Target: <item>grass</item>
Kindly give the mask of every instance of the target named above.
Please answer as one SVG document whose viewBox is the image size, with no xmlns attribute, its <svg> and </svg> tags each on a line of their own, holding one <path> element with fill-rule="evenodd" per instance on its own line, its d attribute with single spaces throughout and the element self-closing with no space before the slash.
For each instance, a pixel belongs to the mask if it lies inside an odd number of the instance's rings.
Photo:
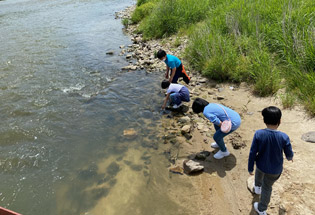
<svg viewBox="0 0 315 215">
<path fill-rule="evenodd" d="M 138 12 L 136 21 L 140 23 L 139 31 L 143 33 L 145 39 L 162 38 L 180 32 L 188 32 L 189 44 L 185 52 L 185 57 L 193 68 L 208 77 L 219 81 L 248 82 L 252 84 L 256 95 L 267 96 L 275 94 L 281 87 L 291 94 L 285 94 L 281 99 L 285 107 L 290 107 L 298 99 L 300 103 L 303 103 L 306 109 L 315 116 L 315 5 L 315 1 L 311 0 L 296 1 L 292 0 L 272 0 L 266 1 L 260 0 L 256 1 L 252 0 L 202 0 L 198 1 L 190 0 L 138 0 L 138 11 L 143 10 L 143 13 Z M 175 41 L 176 45 L 180 45 Z"/>
</svg>

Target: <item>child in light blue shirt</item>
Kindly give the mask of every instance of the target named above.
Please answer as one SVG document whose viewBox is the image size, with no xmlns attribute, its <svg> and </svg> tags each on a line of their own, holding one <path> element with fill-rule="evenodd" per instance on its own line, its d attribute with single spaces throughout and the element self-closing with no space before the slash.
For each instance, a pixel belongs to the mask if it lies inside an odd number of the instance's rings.
<svg viewBox="0 0 315 215">
<path fill-rule="evenodd" d="M 210 120 L 214 125 L 216 131 L 213 137 L 213 139 L 216 141 L 210 145 L 213 148 L 218 148 L 220 149 L 214 156 L 215 159 L 222 159 L 222 158 L 230 155 L 230 153 L 227 149 L 223 139 L 224 137 L 233 132 L 239 127 L 241 123 L 241 119 L 239 114 L 233 110 L 227 107 L 220 104 L 213 103 L 209 103 L 205 100 L 200 98 L 197 98 L 193 103 L 192 108 L 195 113 L 200 113 L 202 112 L 206 118 Z M 220 128 L 224 120 L 230 120 L 232 125 L 231 130 L 227 133 L 222 132 Z"/>
</svg>

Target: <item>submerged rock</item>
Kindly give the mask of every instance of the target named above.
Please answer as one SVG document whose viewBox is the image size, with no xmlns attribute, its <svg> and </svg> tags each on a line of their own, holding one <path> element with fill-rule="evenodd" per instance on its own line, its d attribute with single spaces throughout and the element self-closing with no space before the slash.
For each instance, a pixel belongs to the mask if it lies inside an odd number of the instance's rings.
<svg viewBox="0 0 315 215">
<path fill-rule="evenodd" d="M 110 50 L 111 51 L 107 51 L 106 54 L 107 55 L 113 55 L 114 53 L 114 51 Z"/>
<path fill-rule="evenodd" d="M 183 168 L 179 166 L 172 166 L 174 167 L 170 167 L 169 170 L 170 172 L 180 174 L 182 175 L 184 172 Z"/>
<path fill-rule="evenodd" d="M 315 131 L 311 131 L 311 132 L 306 133 L 302 135 L 301 139 L 307 142 L 315 143 Z"/>
<path fill-rule="evenodd" d="M 197 162 L 192 160 L 187 160 L 185 161 L 184 162 L 184 169 L 185 173 L 189 174 L 192 173 L 199 172 L 204 170 L 204 166 Z"/>
<path fill-rule="evenodd" d="M 136 133 L 135 129 L 131 128 L 132 129 L 127 129 L 123 131 L 124 138 L 125 137 L 130 139 L 133 138 L 137 136 L 137 131 Z"/>
</svg>

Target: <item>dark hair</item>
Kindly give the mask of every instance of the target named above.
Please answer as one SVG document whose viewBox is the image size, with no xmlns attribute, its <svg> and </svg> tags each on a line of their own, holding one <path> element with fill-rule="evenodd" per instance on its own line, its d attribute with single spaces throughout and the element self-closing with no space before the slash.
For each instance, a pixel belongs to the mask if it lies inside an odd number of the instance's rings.
<svg viewBox="0 0 315 215">
<path fill-rule="evenodd" d="M 204 108 L 209 104 L 206 100 L 200 98 L 196 98 L 192 105 L 193 112 L 198 113 L 199 113 L 203 112 Z"/>
<path fill-rule="evenodd" d="M 166 52 L 165 51 L 160 49 L 157 53 L 156 57 L 157 55 L 157 59 L 158 57 L 160 59 L 166 56 Z"/>
<path fill-rule="evenodd" d="M 167 80 L 163 80 L 161 84 L 162 89 L 165 89 L 169 87 L 170 86 L 170 82 Z"/>
<path fill-rule="evenodd" d="M 262 114 L 264 121 L 265 124 L 274 125 L 279 125 L 282 114 L 280 109 L 274 106 L 270 106 L 266 108 L 265 107 L 262 111 Z"/>
</svg>

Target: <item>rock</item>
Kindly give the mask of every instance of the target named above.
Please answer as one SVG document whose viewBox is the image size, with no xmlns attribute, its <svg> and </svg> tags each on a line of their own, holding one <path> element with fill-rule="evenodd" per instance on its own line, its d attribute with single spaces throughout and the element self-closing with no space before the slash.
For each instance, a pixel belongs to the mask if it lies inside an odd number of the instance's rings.
<svg viewBox="0 0 315 215">
<path fill-rule="evenodd" d="M 254 175 L 251 175 L 247 180 L 247 187 L 250 192 L 254 194 L 254 192 L 253 188 L 255 179 Z"/>
<path fill-rule="evenodd" d="M 310 131 L 312 132 L 308 132 L 302 135 L 301 139 L 307 142 L 315 143 L 315 131 Z"/>
<path fill-rule="evenodd" d="M 186 125 L 181 128 L 181 133 L 184 134 L 189 133 L 191 129 L 191 126 L 190 125 Z"/>
<path fill-rule="evenodd" d="M 169 170 L 170 172 L 180 174 L 182 175 L 184 172 L 183 168 L 179 166 L 172 166 L 174 167 L 170 167 Z"/>
<path fill-rule="evenodd" d="M 130 54 L 126 55 L 126 59 L 130 59 L 132 56 L 133 55 Z"/>
<path fill-rule="evenodd" d="M 126 46 L 123 45 L 120 45 L 119 48 L 122 49 Z"/>
<path fill-rule="evenodd" d="M 132 129 L 127 129 L 123 131 L 123 133 L 124 137 L 128 138 L 132 138 L 136 137 L 137 133 L 135 130 L 136 129 L 130 128 Z"/>
<path fill-rule="evenodd" d="M 224 88 L 218 88 L 219 93 L 220 92 L 224 91 Z"/>
<path fill-rule="evenodd" d="M 195 157 L 195 159 L 200 160 L 205 160 L 210 154 L 210 152 L 208 151 L 203 151 L 198 153 L 197 153 Z"/>
<path fill-rule="evenodd" d="M 107 50 L 106 55 L 113 55 L 114 53 L 114 51 L 110 50 L 112 51 L 108 51 Z"/>
<path fill-rule="evenodd" d="M 226 99 L 222 96 L 217 96 L 217 100 L 221 100 Z"/>
<path fill-rule="evenodd" d="M 178 119 L 179 124 L 180 123 L 186 123 L 190 122 L 190 118 L 187 116 L 185 116 Z"/>
<path fill-rule="evenodd" d="M 197 123 L 197 129 L 200 130 L 204 129 L 204 124 L 202 123 Z"/>
<path fill-rule="evenodd" d="M 138 67 L 134 65 L 129 65 L 121 68 L 123 69 L 121 70 L 134 70 L 138 69 Z"/>
<path fill-rule="evenodd" d="M 205 78 L 201 78 L 203 79 L 199 79 L 198 82 L 201 83 L 206 83 L 207 81 L 207 79 Z"/>
<path fill-rule="evenodd" d="M 187 160 L 185 161 L 184 162 L 184 170 L 186 174 L 188 174 L 201 171 L 204 170 L 204 166 L 203 166 L 199 163 L 192 160 Z"/>
</svg>

